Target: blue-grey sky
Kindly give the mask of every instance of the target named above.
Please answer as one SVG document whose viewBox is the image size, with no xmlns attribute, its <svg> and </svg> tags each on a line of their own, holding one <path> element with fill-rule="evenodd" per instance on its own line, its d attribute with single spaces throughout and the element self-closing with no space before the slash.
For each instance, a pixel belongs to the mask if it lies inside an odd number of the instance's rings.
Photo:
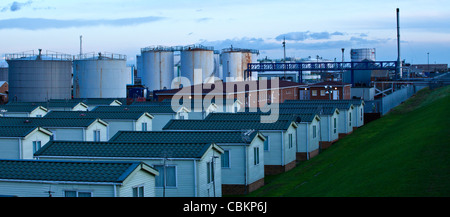
<svg viewBox="0 0 450 217">
<path fill-rule="evenodd" d="M 377 60 L 397 60 L 396 21 L 396 8 L 400 8 L 401 46 L 401 58 L 412 64 L 425 64 L 429 53 L 429 63 L 450 63 L 450 0 L 380 0 L 376 1 L 356 0 L 317 0 L 313 1 L 301 0 L 248 0 L 244 1 L 232 0 L 174 0 L 166 1 L 144 0 L 60 0 L 0 0 L 0 55 L 40 49 L 54 51 L 75 55 L 79 53 L 79 36 L 83 35 L 83 52 L 108 52 L 126 54 L 130 63 L 135 62 L 135 56 L 140 53 L 140 48 L 157 45 L 172 46 L 198 44 L 213 46 L 217 50 L 231 46 L 235 47 L 256 49 L 260 50 L 260 57 L 283 58 L 282 39 L 286 39 L 286 56 L 299 58 L 318 55 L 324 58 L 341 60 L 341 48 L 345 48 L 345 59 L 350 61 L 350 48 L 375 48 Z"/>
</svg>

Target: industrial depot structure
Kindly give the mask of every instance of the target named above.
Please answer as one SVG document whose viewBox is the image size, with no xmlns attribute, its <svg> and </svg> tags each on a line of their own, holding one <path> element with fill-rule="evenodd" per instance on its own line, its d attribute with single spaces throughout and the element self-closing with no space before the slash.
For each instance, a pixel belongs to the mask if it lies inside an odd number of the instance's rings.
<svg viewBox="0 0 450 217">
<path fill-rule="evenodd" d="M 154 46 L 142 48 L 140 55 L 137 55 L 135 68 L 126 65 L 127 55 L 108 53 L 81 53 L 77 55 L 72 55 L 49 51 L 30 51 L 18 53 L 6 54 L 5 58 L 8 64 L 8 68 L 1 68 L 2 79 L 9 83 L 9 100 L 20 102 L 43 102 L 55 99 L 88 98 L 147 98 L 155 91 L 160 90 L 171 89 L 173 85 L 186 84 L 186 80 L 182 80 L 178 77 L 186 78 L 188 83 L 193 85 L 220 80 L 230 81 L 258 80 L 257 71 L 247 78 L 246 73 L 248 64 L 257 62 L 259 51 L 250 49 L 234 48 L 226 48 L 221 52 L 211 47 L 199 45 L 169 47 L 165 46 Z"/>
<path fill-rule="evenodd" d="M 156 94 L 166 90 L 177 89 L 183 85 L 196 85 L 204 83 L 254 81 L 275 78 L 312 86 L 316 89 L 321 82 L 343 82 L 343 86 L 350 83 L 352 88 L 367 88 L 368 93 L 373 86 L 381 92 L 387 87 L 378 87 L 377 82 L 397 80 L 403 78 L 415 78 L 424 76 L 423 71 L 418 72 L 416 67 L 403 63 L 402 71 L 398 71 L 398 61 L 376 61 L 376 48 L 359 48 L 350 50 L 351 62 L 344 61 L 344 49 L 342 49 L 342 60 L 326 60 L 319 57 L 298 59 L 292 58 L 286 58 L 275 60 L 264 58 L 258 59 L 260 51 L 252 49 L 229 47 L 220 51 L 208 46 L 198 45 L 186 46 L 154 46 L 142 48 L 136 59 L 136 67 L 131 67 L 126 64 L 127 59 L 126 55 L 110 53 L 81 53 L 75 56 L 54 52 L 40 50 L 4 55 L 9 67 L 1 70 L 2 80 L 8 81 L 9 89 L 3 96 L 8 95 L 9 101 L 26 102 L 44 102 L 54 99 L 87 98 L 128 98 L 130 103 L 139 99 L 139 101 L 156 100 Z M 329 95 L 311 92 L 309 87 L 299 90 L 298 99 L 325 98 Z M 334 94 L 330 99 L 346 99 L 354 96 L 347 91 L 344 98 L 342 92 Z"/>
</svg>

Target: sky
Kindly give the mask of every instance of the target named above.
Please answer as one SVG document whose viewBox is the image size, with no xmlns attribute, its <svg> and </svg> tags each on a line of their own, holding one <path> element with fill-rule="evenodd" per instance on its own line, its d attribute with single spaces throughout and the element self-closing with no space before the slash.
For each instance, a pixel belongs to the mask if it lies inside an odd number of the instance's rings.
<svg viewBox="0 0 450 217">
<path fill-rule="evenodd" d="M 350 50 L 357 48 L 375 48 L 377 61 L 397 61 L 397 33 L 396 8 L 400 8 L 400 19 L 401 59 L 413 64 L 442 63 L 450 65 L 450 0 L 343 0 L 339 1 L 331 0 L 245 0 L 169 0 L 165 1 L 145 0 L 20 0 L 14 1 L 0 0 L 0 65 L 4 63 L 4 55 L 40 49 L 74 55 L 80 53 L 80 35 L 82 35 L 82 53 L 96 52 L 107 52 L 127 55 L 127 63 L 134 64 L 141 48 L 152 46 L 185 46 L 195 44 L 212 46 L 217 50 L 230 47 L 256 49 L 260 51 L 260 58 L 283 59 L 282 40 L 286 39 L 286 56 L 295 58 L 320 57 L 324 59 L 342 61 L 341 47 L 345 49 L 344 56 L 345 61 L 350 61 Z"/>
</svg>

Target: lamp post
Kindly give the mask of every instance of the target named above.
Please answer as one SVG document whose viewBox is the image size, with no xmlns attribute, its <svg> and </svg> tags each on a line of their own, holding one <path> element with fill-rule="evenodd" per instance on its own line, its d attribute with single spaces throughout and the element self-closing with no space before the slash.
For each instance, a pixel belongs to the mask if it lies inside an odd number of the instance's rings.
<svg viewBox="0 0 450 217">
<path fill-rule="evenodd" d="M 331 101 L 331 95 L 333 87 L 330 85 L 325 85 L 325 87 L 326 91 L 327 89 L 326 94 L 329 94 L 329 98 Z"/>
</svg>

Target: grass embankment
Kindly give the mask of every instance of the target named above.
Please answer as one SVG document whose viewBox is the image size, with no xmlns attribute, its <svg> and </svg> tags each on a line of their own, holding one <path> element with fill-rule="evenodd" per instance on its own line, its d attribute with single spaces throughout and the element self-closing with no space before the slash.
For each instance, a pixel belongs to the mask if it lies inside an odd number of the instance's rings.
<svg viewBox="0 0 450 217">
<path fill-rule="evenodd" d="M 246 196 L 267 197 L 277 197 L 281 196 L 292 197 L 374 197 L 382 196 L 387 197 L 411 197 L 450 196 L 450 119 L 449 115 L 450 107 L 450 85 L 431 91 L 427 88 L 422 90 L 386 115 L 379 119 L 371 122 L 342 139 L 314 158 L 306 162 L 299 163 L 296 168 L 283 174 L 266 177 L 265 181 L 266 185 Z"/>
</svg>

